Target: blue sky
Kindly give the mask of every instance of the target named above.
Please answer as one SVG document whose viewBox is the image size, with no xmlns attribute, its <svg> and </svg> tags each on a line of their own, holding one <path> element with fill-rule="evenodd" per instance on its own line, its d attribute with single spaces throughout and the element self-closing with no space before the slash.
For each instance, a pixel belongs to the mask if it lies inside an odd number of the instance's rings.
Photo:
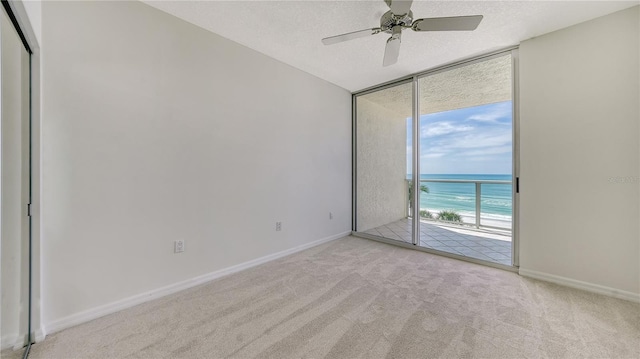
<svg viewBox="0 0 640 359">
<path fill-rule="evenodd" d="M 502 102 L 424 115 L 420 116 L 420 169 L 422 174 L 511 174 L 512 166 L 512 101 Z M 407 119 L 407 138 L 407 172 L 411 173 L 411 119 Z"/>
</svg>

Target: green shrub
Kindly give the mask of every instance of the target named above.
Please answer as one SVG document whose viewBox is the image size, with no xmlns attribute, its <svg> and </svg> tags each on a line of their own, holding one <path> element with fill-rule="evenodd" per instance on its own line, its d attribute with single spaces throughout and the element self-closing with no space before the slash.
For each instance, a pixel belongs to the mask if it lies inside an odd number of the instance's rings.
<svg viewBox="0 0 640 359">
<path fill-rule="evenodd" d="M 410 181 L 407 182 L 408 186 L 408 193 L 409 207 L 412 208 L 413 208 L 413 201 L 412 190 L 412 186 Z M 421 184 L 419 187 L 420 192 L 427 194 L 429 193 L 429 189 L 428 186 L 424 185 Z"/>
<path fill-rule="evenodd" d="M 433 219 L 434 217 L 432 213 L 427 210 L 420 210 L 419 215 L 420 213 L 420 217 L 424 218 Z"/>
<path fill-rule="evenodd" d="M 440 211 L 437 215 L 437 219 L 452 222 L 462 222 L 462 219 L 460 215 L 456 212 L 452 210 L 442 210 L 444 211 Z"/>
</svg>

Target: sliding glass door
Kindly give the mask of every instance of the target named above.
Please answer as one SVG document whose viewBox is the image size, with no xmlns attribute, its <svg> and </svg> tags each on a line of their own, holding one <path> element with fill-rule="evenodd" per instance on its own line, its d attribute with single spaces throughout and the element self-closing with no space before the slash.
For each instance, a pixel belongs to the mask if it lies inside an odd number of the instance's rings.
<svg viewBox="0 0 640 359">
<path fill-rule="evenodd" d="M 355 191 L 356 213 L 354 217 L 354 227 L 357 232 L 382 238 L 411 243 L 413 237 L 412 228 L 410 191 L 412 178 L 411 168 L 412 150 L 412 81 L 405 82 L 357 96 L 354 101 L 356 135 L 354 139 L 356 144 L 354 160 L 356 182 Z"/>
<path fill-rule="evenodd" d="M 421 74 L 398 84 L 355 95 L 354 141 L 355 213 L 354 229 L 357 235 L 378 239 L 389 239 L 415 245 L 423 250 L 440 252 L 447 255 L 509 266 L 516 264 L 513 247 L 514 240 L 515 156 L 513 55 L 518 50 L 510 50 Z"/>
<path fill-rule="evenodd" d="M 512 265 L 512 218 L 513 198 L 512 189 L 513 139 L 512 62 L 511 53 L 506 53 L 419 77 L 420 117 L 420 185 L 429 190 L 420 192 L 420 246 L 471 258 L 507 265 Z"/>
</svg>

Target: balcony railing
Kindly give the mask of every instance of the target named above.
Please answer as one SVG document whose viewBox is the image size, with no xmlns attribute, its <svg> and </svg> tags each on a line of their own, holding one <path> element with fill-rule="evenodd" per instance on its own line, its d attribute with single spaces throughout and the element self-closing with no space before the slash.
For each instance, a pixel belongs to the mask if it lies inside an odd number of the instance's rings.
<svg viewBox="0 0 640 359">
<path fill-rule="evenodd" d="M 507 185 L 512 186 L 512 181 L 496 180 L 460 180 L 438 179 L 420 179 L 420 184 L 425 183 L 445 183 L 468 184 L 474 184 L 475 190 L 475 219 L 474 223 L 464 222 L 453 222 L 449 221 L 432 219 L 433 220 L 449 223 L 469 225 L 479 228 L 486 228 L 506 230 L 511 230 L 512 219 L 508 221 L 509 223 L 508 227 L 502 226 L 497 226 L 485 224 L 482 223 L 482 184 L 488 184 Z M 409 203 L 407 203 L 407 217 L 412 216 Z M 410 188 L 412 181 L 407 179 L 407 188 Z M 496 222 L 501 222 L 498 220 L 493 220 Z M 420 196 L 425 195 L 421 193 Z M 503 222 L 507 222 L 505 219 Z"/>
</svg>

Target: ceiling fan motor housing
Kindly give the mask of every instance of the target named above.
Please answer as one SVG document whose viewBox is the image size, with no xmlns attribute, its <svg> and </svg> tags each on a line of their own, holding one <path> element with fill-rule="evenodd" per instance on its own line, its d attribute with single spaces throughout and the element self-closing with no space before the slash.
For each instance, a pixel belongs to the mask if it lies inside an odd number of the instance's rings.
<svg viewBox="0 0 640 359">
<path fill-rule="evenodd" d="M 413 14 L 410 10 L 408 14 L 400 15 L 396 15 L 391 12 L 392 11 L 388 11 L 382 15 L 380 22 L 380 28 L 384 31 L 388 33 L 392 33 L 392 28 L 396 26 L 406 27 L 410 27 L 412 23 L 413 19 Z"/>
</svg>

